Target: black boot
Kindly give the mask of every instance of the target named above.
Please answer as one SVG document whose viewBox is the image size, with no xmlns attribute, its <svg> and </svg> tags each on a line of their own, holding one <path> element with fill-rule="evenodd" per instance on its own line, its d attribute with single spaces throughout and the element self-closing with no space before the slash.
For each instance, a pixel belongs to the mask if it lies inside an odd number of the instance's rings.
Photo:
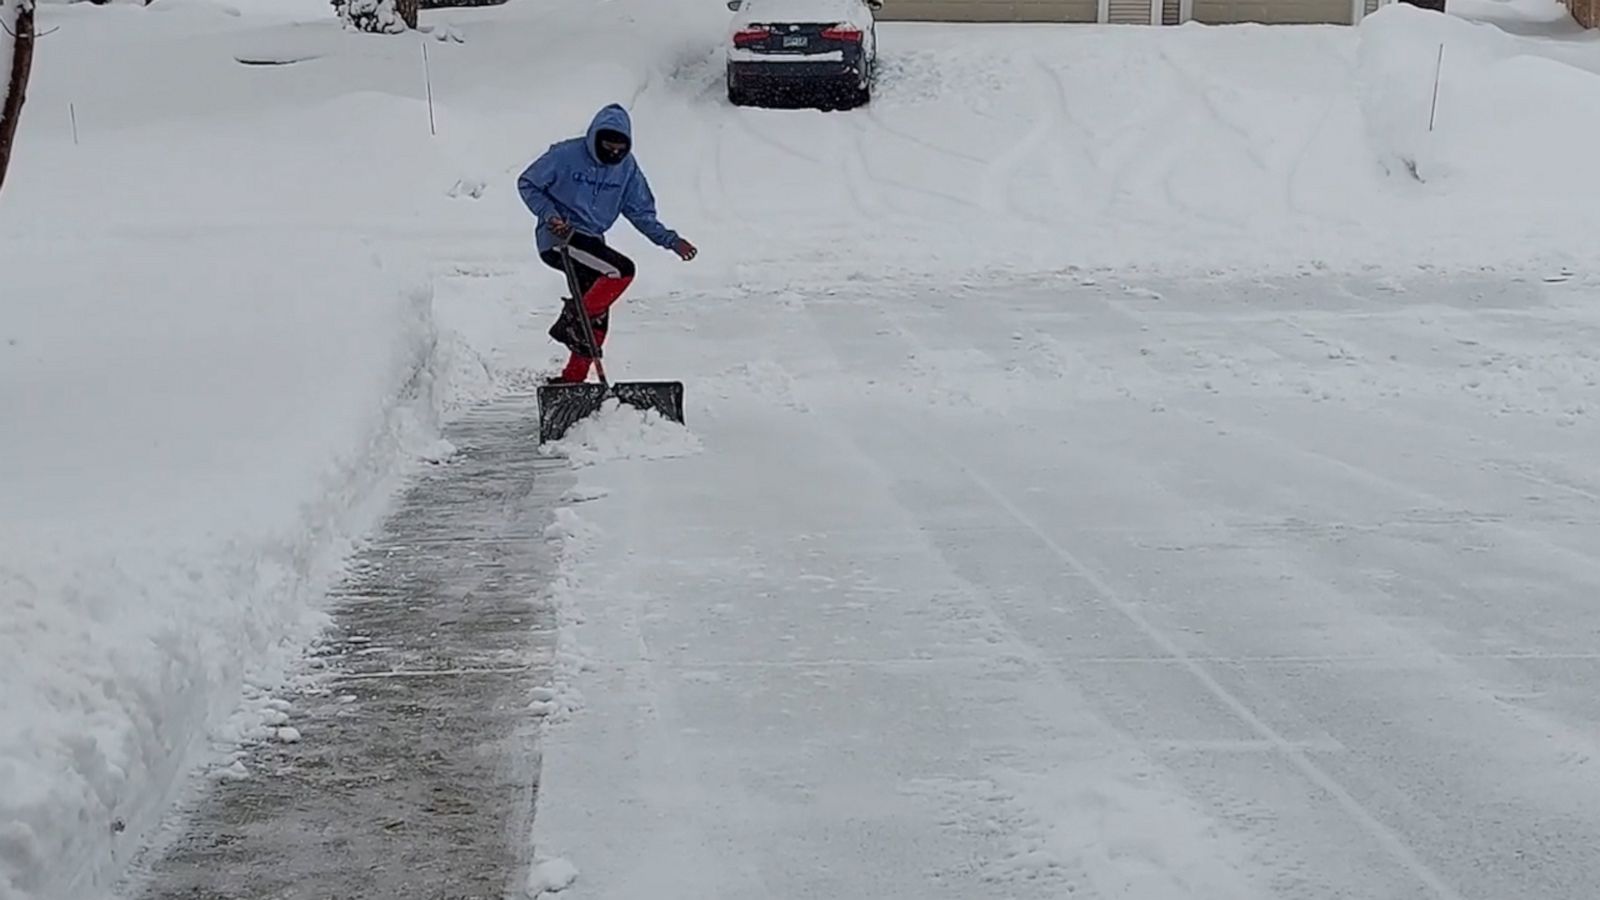
<svg viewBox="0 0 1600 900">
<path fill-rule="evenodd" d="M 552 339 L 565 346 L 572 352 L 592 359 L 596 354 L 585 338 L 584 330 L 573 312 L 573 307 L 570 300 L 565 300 L 561 314 L 549 330 L 548 334 Z"/>
</svg>

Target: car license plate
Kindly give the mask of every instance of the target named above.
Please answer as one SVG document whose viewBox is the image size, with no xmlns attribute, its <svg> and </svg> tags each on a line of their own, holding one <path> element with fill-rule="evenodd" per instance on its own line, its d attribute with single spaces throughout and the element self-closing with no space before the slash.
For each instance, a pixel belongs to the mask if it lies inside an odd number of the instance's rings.
<svg viewBox="0 0 1600 900">
<path fill-rule="evenodd" d="M 788 48 L 803 48 L 809 45 L 809 36 L 799 35 L 801 36 L 784 36 L 783 41 L 783 47 Z"/>
</svg>

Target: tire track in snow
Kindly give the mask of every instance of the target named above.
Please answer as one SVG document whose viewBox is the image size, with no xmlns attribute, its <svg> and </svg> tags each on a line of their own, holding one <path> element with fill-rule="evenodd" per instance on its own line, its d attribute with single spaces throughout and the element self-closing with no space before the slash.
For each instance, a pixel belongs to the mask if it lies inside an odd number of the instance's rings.
<svg viewBox="0 0 1600 900">
<path fill-rule="evenodd" d="M 1041 149 L 1062 118 L 1062 104 L 1058 97 L 1046 99 L 1044 95 L 1053 92 L 1049 90 L 1038 90 L 1041 71 L 1050 85 L 1049 68 L 1035 57 L 1032 62 L 1036 114 L 1033 127 L 1009 149 L 989 161 L 986 171 L 980 180 L 983 210 L 995 216 L 1008 216 L 1048 227 L 1055 227 L 1061 223 L 1017 206 L 1014 197 L 1018 173 L 1034 154 Z"/>
<path fill-rule="evenodd" d="M 1120 192 L 1121 172 L 1125 170 L 1126 163 L 1108 169 L 1096 151 L 1098 136 L 1083 118 L 1075 113 L 1065 73 L 1058 69 L 1045 65 L 1041 60 L 1040 65 L 1048 78 L 1059 115 L 1058 126 L 1079 136 L 1076 141 L 1069 139 L 1066 143 L 1077 148 L 1091 171 L 1102 177 L 1089 180 L 1088 185 L 1101 185 L 1098 214 L 1103 217 L 1110 212 L 1116 197 Z M 1054 166 L 1052 166 L 1052 180 L 1056 180 Z"/>
<path fill-rule="evenodd" d="M 1148 127 L 1149 122 L 1169 123 L 1182 120 L 1186 110 L 1181 101 L 1170 102 L 1152 115 L 1134 117 L 1129 124 L 1119 125 L 1107 141 L 1075 110 L 1066 71 L 1045 66 L 1053 81 L 1062 116 L 1061 122 L 1072 136 L 1062 143 L 1077 148 L 1095 177 L 1082 181 L 1074 187 L 1098 186 L 1098 210 L 1094 214 L 1102 220 L 1115 221 L 1118 211 L 1122 220 L 1131 225 L 1144 225 L 1154 228 L 1168 227 L 1160 217 L 1126 205 L 1124 201 L 1131 196 L 1126 187 L 1130 172 L 1138 168 L 1147 154 L 1144 149 L 1157 139 L 1149 136 L 1151 132 L 1161 133 L 1161 129 Z M 1178 199 L 1164 182 L 1164 196 L 1168 207 L 1191 212 L 1199 219 L 1212 219 L 1205 211 L 1193 209 Z M 1110 148 L 1106 154 L 1096 153 L 1098 147 Z M 1108 165 L 1102 155 L 1109 155 L 1113 160 Z M 1161 141 L 1163 149 L 1171 142 Z"/>
<path fill-rule="evenodd" d="M 872 171 L 868 147 L 872 130 L 883 131 L 882 123 L 870 116 L 865 119 L 858 117 L 853 118 L 856 146 L 856 153 L 861 161 L 861 172 L 877 186 L 887 186 L 894 190 L 945 203 L 952 203 L 967 210 L 983 210 L 978 204 L 962 197 L 904 181 Z M 908 215 L 907 210 L 896 203 L 892 203 L 901 219 Z"/>
<path fill-rule="evenodd" d="M 701 202 L 702 212 L 710 222 L 719 224 L 724 223 L 730 215 L 740 221 L 745 221 L 746 217 L 735 211 L 726 187 L 724 147 L 727 121 L 718 122 L 709 141 L 709 152 L 700 152 L 696 154 L 700 161 L 696 173 L 696 192 Z"/>
<path fill-rule="evenodd" d="M 766 145 L 784 154 L 819 167 L 825 167 L 826 163 L 823 158 L 795 148 L 789 144 L 770 135 L 757 128 L 754 123 L 754 112 L 742 107 L 734 107 L 732 119 L 741 130 L 758 142 Z"/>
<path fill-rule="evenodd" d="M 1208 120 L 1219 126 L 1219 130 L 1234 136 L 1237 144 L 1264 175 L 1271 175 L 1274 169 L 1257 148 L 1258 141 L 1245 127 L 1231 120 L 1216 101 L 1213 95 L 1214 81 L 1201 73 L 1177 64 L 1167 47 L 1157 47 L 1157 58 L 1177 74 L 1177 80 L 1208 114 Z"/>
<path fill-rule="evenodd" d="M 1360 223 L 1345 217 L 1331 217 L 1323 213 L 1316 213 L 1296 200 L 1295 182 L 1330 121 L 1338 101 L 1337 95 L 1329 99 L 1315 125 L 1309 130 L 1287 166 L 1276 166 L 1257 149 L 1261 142 L 1244 126 L 1233 120 L 1218 102 L 1214 94 L 1215 80 L 1201 70 L 1180 64 L 1166 47 L 1159 49 L 1160 60 L 1178 74 L 1179 80 L 1207 112 L 1211 121 L 1220 126 L 1220 130 L 1235 136 L 1237 144 L 1263 175 L 1279 184 L 1283 209 L 1295 215 L 1359 228 Z M 1348 77 L 1355 78 L 1353 70 Z"/>
<path fill-rule="evenodd" d="M 1311 129 L 1302 145 L 1296 153 L 1294 160 L 1286 175 L 1286 201 L 1291 212 L 1309 216 L 1318 220 L 1358 229 L 1367 227 L 1358 220 L 1344 215 L 1333 215 L 1326 212 L 1312 210 L 1309 206 L 1297 200 L 1297 183 L 1303 178 L 1303 171 L 1311 157 L 1313 148 L 1320 146 L 1323 136 L 1328 130 L 1338 103 L 1338 97 L 1329 99 L 1315 127 Z M 1351 78 L 1356 77 L 1352 71 Z"/>
<path fill-rule="evenodd" d="M 1069 92 L 1062 73 L 1051 68 L 1069 120 L 1084 137 L 1085 154 L 1095 168 L 1110 175 L 1110 182 L 1101 212 L 1107 215 L 1123 205 L 1120 198 L 1131 196 L 1124 186 L 1132 172 L 1148 169 L 1160 191 L 1160 202 L 1170 209 L 1179 210 L 1200 221 L 1219 226 L 1213 237 L 1235 240 L 1243 229 L 1239 221 L 1183 199 L 1174 184 L 1190 158 L 1172 139 L 1175 129 L 1185 123 L 1194 123 L 1195 133 L 1189 134 L 1187 143 L 1194 144 L 1204 125 L 1209 124 L 1215 132 L 1231 135 L 1252 163 L 1265 174 L 1271 174 L 1270 168 L 1255 150 L 1246 131 L 1228 120 L 1199 79 L 1171 60 L 1164 48 L 1157 48 L 1157 60 L 1176 76 L 1177 90 L 1162 108 L 1131 117 L 1128 123 L 1120 125 L 1110 141 L 1101 143 L 1086 123 L 1070 113 Z M 1100 143 L 1113 148 L 1114 165 L 1108 168 L 1087 149 Z M 1160 218 L 1132 209 L 1124 217 L 1129 221 L 1165 227 Z"/>
<path fill-rule="evenodd" d="M 861 144 L 859 127 L 853 122 L 854 113 L 834 113 L 827 116 L 838 151 L 838 168 L 844 175 L 845 189 L 852 207 L 864 223 L 896 218 L 897 209 L 883 194 L 875 180 L 867 169 L 865 153 Z"/>
<path fill-rule="evenodd" d="M 913 145 L 929 151 L 939 156 L 955 159 L 978 166 L 985 166 L 989 161 L 982 157 L 943 146 L 929 139 L 924 138 L 909 131 L 889 124 L 877 106 L 879 101 L 875 101 L 867 106 L 868 119 L 882 132 Z"/>
</svg>

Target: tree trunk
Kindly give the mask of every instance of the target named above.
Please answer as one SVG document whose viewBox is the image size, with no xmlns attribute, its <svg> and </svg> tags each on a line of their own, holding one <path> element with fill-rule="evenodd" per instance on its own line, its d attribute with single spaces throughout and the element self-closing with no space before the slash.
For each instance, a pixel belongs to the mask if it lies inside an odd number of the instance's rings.
<svg viewBox="0 0 1600 900">
<path fill-rule="evenodd" d="M 13 41 L 12 63 L 8 78 L 4 104 L 0 108 L 0 187 L 3 187 L 11 156 L 30 72 L 34 45 L 34 0 L 19 0 L 16 18 L 13 23 L 4 23 L 6 31 L 0 33 L 0 40 Z"/>
<path fill-rule="evenodd" d="M 414 30 L 418 29 L 419 0 L 396 0 L 396 7 L 398 12 L 408 28 Z"/>
</svg>

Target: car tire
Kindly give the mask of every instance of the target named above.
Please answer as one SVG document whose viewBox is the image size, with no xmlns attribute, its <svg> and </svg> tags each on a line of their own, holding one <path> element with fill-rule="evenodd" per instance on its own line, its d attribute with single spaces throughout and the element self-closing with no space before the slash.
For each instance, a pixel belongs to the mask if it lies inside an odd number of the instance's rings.
<svg viewBox="0 0 1600 900">
<path fill-rule="evenodd" d="M 727 78 L 727 98 L 731 105 L 738 106 L 743 106 L 748 105 L 749 99 L 747 91 L 737 86 L 730 72 Z"/>
<path fill-rule="evenodd" d="M 850 89 L 850 106 L 854 108 L 867 105 L 871 101 L 872 85 L 872 70 L 870 65 L 865 71 L 860 83 Z"/>
</svg>

